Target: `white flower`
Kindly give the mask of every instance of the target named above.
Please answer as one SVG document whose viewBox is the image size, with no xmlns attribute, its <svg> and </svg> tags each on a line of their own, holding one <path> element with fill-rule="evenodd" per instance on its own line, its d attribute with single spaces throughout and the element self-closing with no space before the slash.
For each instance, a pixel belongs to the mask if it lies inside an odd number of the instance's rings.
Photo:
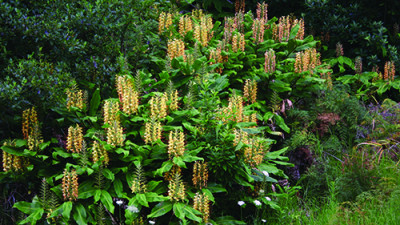
<svg viewBox="0 0 400 225">
<path fill-rule="evenodd" d="M 268 221 L 264 219 L 260 220 L 264 223 L 266 223 Z"/>
<path fill-rule="evenodd" d="M 138 213 L 139 211 L 139 210 L 136 206 L 130 205 L 131 206 L 127 206 L 127 208 L 130 212 L 134 213 Z"/>
<path fill-rule="evenodd" d="M 151 221 L 150 219 L 149 224 L 155 224 L 155 221 Z"/>
<path fill-rule="evenodd" d="M 266 197 L 264 198 L 268 201 L 271 201 L 271 198 L 270 197 Z"/>
<path fill-rule="evenodd" d="M 241 206 L 245 204 L 245 202 L 243 201 L 238 201 L 238 205 Z"/>
<path fill-rule="evenodd" d="M 257 206 L 259 206 L 263 204 L 258 200 L 254 200 L 254 204 Z"/>
<path fill-rule="evenodd" d="M 121 204 L 122 206 L 123 202 L 122 200 L 118 200 L 117 202 L 116 200 L 116 204 L 120 206 Z"/>
<path fill-rule="evenodd" d="M 259 191 L 262 195 L 265 191 L 263 189 L 260 189 Z"/>
<path fill-rule="evenodd" d="M 263 174 L 267 177 L 269 177 L 269 173 L 266 171 L 262 171 Z"/>
</svg>

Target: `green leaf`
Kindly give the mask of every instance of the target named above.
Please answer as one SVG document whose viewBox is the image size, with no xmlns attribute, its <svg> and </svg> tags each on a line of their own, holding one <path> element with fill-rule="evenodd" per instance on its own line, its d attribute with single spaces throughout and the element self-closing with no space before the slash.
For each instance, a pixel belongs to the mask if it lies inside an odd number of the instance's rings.
<svg viewBox="0 0 400 225">
<path fill-rule="evenodd" d="M 170 171 L 171 167 L 172 169 L 173 164 L 172 162 L 168 160 L 169 161 L 165 161 L 162 165 L 161 168 L 157 169 L 154 174 L 154 175 L 163 176 L 163 173 Z"/>
<path fill-rule="evenodd" d="M 179 166 L 180 167 L 186 168 L 186 165 L 183 160 L 182 157 L 174 157 L 173 159 L 173 163 Z"/>
<path fill-rule="evenodd" d="M 101 197 L 102 191 L 101 193 L 101 189 L 97 189 L 95 192 L 94 197 L 95 202 L 99 201 Z"/>
<path fill-rule="evenodd" d="M 106 190 L 102 190 L 101 193 L 101 199 L 100 199 L 104 206 L 112 213 L 114 213 L 114 208 L 115 208 L 113 204 L 113 201 L 111 196 Z"/>
<path fill-rule="evenodd" d="M 25 156 L 24 151 L 20 149 L 18 149 L 14 147 L 8 146 L 1 146 L 0 148 L 4 151 L 10 154 L 18 156 Z"/>
<path fill-rule="evenodd" d="M 148 216 L 148 218 L 152 218 L 159 217 L 167 213 L 172 210 L 173 206 L 171 202 L 170 201 L 166 201 L 158 204 L 153 208 L 151 212 Z"/>
<path fill-rule="evenodd" d="M 39 208 L 37 209 L 30 214 L 27 218 L 20 222 L 20 224 L 30 223 L 31 225 L 35 225 L 37 221 L 41 219 L 44 213 L 44 209 L 43 208 Z"/>
<path fill-rule="evenodd" d="M 202 214 L 198 211 L 189 206 L 187 206 L 183 208 L 184 211 L 187 218 L 188 218 L 199 223 L 203 222 L 202 221 L 202 218 L 197 216 L 197 215 L 201 215 Z"/>
<path fill-rule="evenodd" d="M 296 36 L 300 27 L 298 23 L 296 26 L 291 29 L 289 39 L 294 39 Z"/>
<path fill-rule="evenodd" d="M 120 179 L 118 179 L 118 178 L 114 180 L 113 184 L 115 192 L 117 195 L 117 197 L 122 198 L 124 197 L 125 193 L 123 191 L 123 185 Z"/>
<path fill-rule="evenodd" d="M 49 141 L 42 143 L 39 145 L 39 149 L 43 151 L 45 149 L 49 146 L 51 142 Z"/>
<path fill-rule="evenodd" d="M 186 153 L 183 157 L 183 161 L 185 162 L 189 162 L 200 161 L 198 160 L 204 161 L 204 159 L 200 157 L 187 154 Z"/>
<path fill-rule="evenodd" d="M 285 131 L 285 132 L 290 133 L 290 129 L 285 123 L 282 117 L 276 114 L 274 114 L 274 118 L 276 122 L 277 125 Z"/>
<path fill-rule="evenodd" d="M 86 211 L 83 205 L 79 203 L 75 204 L 73 217 L 78 225 L 84 225 L 88 224 L 87 219 L 86 221 L 87 216 Z"/>
<path fill-rule="evenodd" d="M 145 194 L 137 194 L 135 197 L 137 201 L 140 205 L 142 205 L 146 207 L 149 207 L 147 199 Z"/>
<path fill-rule="evenodd" d="M 97 110 L 100 104 L 100 99 L 101 101 L 100 94 L 100 90 L 98 87 L 93 94 L 92 99 L 91 97 L 90 104 L 89 115 L 93 116 L 96 115 Z"/>
<path fill-rule="evenodd" d="M 202 191 L 207 197 L 208 195 L 208 199 L 211 201 L 215 203 L 215 199 L 211 191 L 206 188 L 203 188 Z"/>
<path fill-rule="evenodd" d="M 173 211 L 176 217 L 182 220 L 186 219 L 185 218 L 185 214 L 184 209 L 186 206 L 186 205 L 180 202 L 178 202 L 173 204 Z"/>
<path fill-rule="evenodd" d="M 27 141 L 22 139 L 18 139 L 17 141 L 16 139 L 15 145 L 18 149 L 19 148 L 27 145 Z"/>
<path fill-rule="evenodd" d="M 113 181 L 115 177 L 113 173 L 107 168 L 105 168 L 104 170 L 103 168 L 103 173 L 104 177 L 105 177 L 110 180 Z"/>
<path fill-rule="evenodd" d="M 168 200 L 168 197 L 166 196 L 156 194 L 158 193 L 152 192 L 147 192 L 145 193 L 146 197 L 146 200 L 149 202 L 160 202 Z"/>
<path fill-rule="evenodd" d="M 62 207 L 62 216 L 68 220 L 69 220 L 72 209 L 73 204 L 72 203 L 71 201 L 67 201 L 69 202 L 65 202 L 63 203 L 61 209 Z"/>
</svg>

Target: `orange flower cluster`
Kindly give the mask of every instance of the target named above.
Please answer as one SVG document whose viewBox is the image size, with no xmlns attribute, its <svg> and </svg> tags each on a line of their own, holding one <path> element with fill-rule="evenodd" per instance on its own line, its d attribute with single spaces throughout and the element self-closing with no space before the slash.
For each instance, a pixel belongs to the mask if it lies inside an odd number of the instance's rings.
<svg viewBox="0 0 400 225">
<path fill-rule="evenodd" d="M 209 16 L 203 16 L 200 18 L 200 22 L 199 24 L 195 24 L 194 29 L 194 39 L 195 39 L 203 46 L 207 46 L 209 41 L 210 41 L 213 36 L 213 30 L 212 32 L 213 25 L 212 18 Z"/>
<path fill-rule="evenodd" d="M 102 144 L 97 141 L 95 141 L 93 142 L 92 151 L 92 159 L 94 163 L 102 159 L 102 164 L 106 166 L 109 164 L 110 159 L 107 151 Z"/>
<path fill-rule="evenodd" d="M 25 168 L 30 165 L 28 158 L 22 157 L 24 156 L 19 156 L 11 154 L 5 151 L 4 150 L 2 156 L 3 156 L 2 160 L 3 166 L 3 171 L 5 172 L 12 171 L 17 172 L 21 171 Z M 15 142 L 9 142 L 7 141 L 3 143 L 3 146 L 15 146 Z"/>
<path fill-rule="evenodd" d="M 64 175 L 62 179 L 62 189 L 63 197 L 65 201 L 73 201 L 77 200 L 78 196 L 78 178 L 77 174 L 75 170 L 73 170 L 70 172 L 65 169 L 64 171 Z"/>
<path fill-rule="evenodd" d="M 297 73 L 301 73 L 306 71 L 310 71 L 311 75 L 312 74 L 315 67 L 320 65 L 321 64 L 320 59 L 320 54 L 318 53 L 317 52 L 315 48 L 311 48 L 313 49 L 308 49 L 304 51 L 296 53 L 296 60 L 294 66 L 294 71 Z"/>
<path fill-rule="evenodd" d="M 200 189 L 207 186 L 208 176 L 208 172 L 207 163 L 205 162 L 202 163 L 198 161 L 197 160 L 194 164 L 193 169 L 193 176 L 192 180 L 194 185 L 195 186 Z"/>
<path fill-rule="evenodd" d="M 163 33 L 165 31 L 169 29 L 169 28 L 172 24 L 172 15 L 173 14 L 169 13 L 162 12 L 159 16 L 159 25 L 158 30 L 159 28 L 159 33 Z"/>
<path fill-rule="evenodd" d="M 252 103 L 255 103 L 257 98 L 257 83 L 256 81 L 247 79 L 245 82 L 243 96 Z"/>
<path fill-rule="evenodd" d="M 106 100 L 104 104 L 104 124 L 108 124 L 109 126 L 110 127 L 106 128 L 107 138 L 107 143 L 115 147 L 116 146 L 122 146 L 124 140 L 123 129 L 120 123 L 119 112 L 119 103 L 116 101 L 110 100 Z"/>
<path fill-rule="evenodd" d="M 220 64 L 224 63 L 224 58 L 221 54 L 221 48 L 217 48 L 215 49 L 211 49 L 210 52 L 209 59 L 213 59 L 216 61 L 214 62 L 210 62 L 210 66 L 211 65 L 219 63 L 222 63 Z M 217 67 L 219 68 L 216 68 L 216 72 L 221 74 L 223 70 L 221 67 Z"/>
<path fill-rule="evenodd" d="M 105 100 L 104 105 L 104 124 L 112 124 L 114 120 L 115 121 L 120 122 L 119 113 L 119 103 L 115 101 L 111 100 Z"/>
<path fill-rule="evenodd" d="M 256 12 L 257 16 L 257 19 L 264 19 L 264 22 L 267 23 L 268 21 L 268 3 L 267 5 L 264 1 L 262 4 L 260 3 L 257 4 L 257 8 Z"/>
<path fill-rule="evenodd" d="M 71 107 L 75 107 L 82 110 L 85 107 L 84 102 L 84 95 L 83 91 L 75 88 L 71 89 L 67 89 L 66 91 L 67 97 L 67 109 L 70 110 L 73 108 Z"/>
<path fill-rule="evenodd" d="M 383 79 L 385 80 L 389 80 L 394 81 L 395 71 L 395 65 L 393 61 L 388 61 L 385 63 L 384 70 L 384 74 Z"/>
<path fill-rule="evenodd" d="M 339 42 L 336 44 L 336 55 L 337 57 L 345 55 L 344 54 L 343 45 Z"/>
<path fill-rule="evenodd" d="M 150 106 L 150 117 L 153 119 L 161 119 L 166 117 L 167 115 L 167 104 L 168 98 L 166 93 L 162 93 L 164 94 L 161 96 L 153 96 L 150 100 L 149 102 Z"/>
<path fill-rule="evenodd" d="M 246 132 L 240 129 L 235 129 L 234 131 L 234 135 L 235 137 L 233 143 L 234 146 L 237 146 L 241 141 L 244 144 L 248 144 L 249 138 L 249 134 Z"/>
<path fill-rule="evenodd" d="M 278 41 L 280 42 L 289 40 L 290 36 L 291 29 L 293 28 L 297 25 L 299 25 L 299 29 L 294 39 L 298 39 L 303 40 L 304 38 L 304 21 L 303 19 L 297 20 L 298 19 L 293 19 L 289 16 L 284 17 L 280 17 L 280 18 L 277 25 L 273 27 L 273 39 Z"/>
<path fill-rule="evenodd" d="M 106 130 L 107 132 L 107 143 L 115 147 L 116 146 L 123 146 L 123 143 L 125 138 L 123 134 L 123 129 L 119 122 L 118 121 L 114 121 L 111 123 L 111 127 L 110 127 Z"/>
<path fill-rule="evenodd" d="M 197 210 L 202 213 L 203 223 L 207 223 L 209 219 L 210 215 L 210 201 L 208 197 L 205 193 L 200 194 L 198 191 L 195 195 L 194 199 L 194 203 L 193 207 L 196 211 Z"/>
<path fill-rule="evenodd" d="M 275 72 L 276 66 L 276 60 L 275 51 L 272 49 L 271 49 L 265 52 L 265 58 L 264 71 L 267 73 L 271 73 Z"/>
<path fill-rule="evenodd" d="M 179 33 L 180 33 L 183 38 L 188 32 L 193 30 L 192 20 L 189 16 L 185 15 L 185 16 L 180 17 L 179 24 Z"/>
<path fill-rule="evenodd" d="M 179 107 L 178 96 L 178 92 L 176 89 L 175 91 L 171 91 L 168 95 L 169 109 L 170 111 L 174 111 L 178 109 Z"/>
<path fill-rule="evenodd" d="M 169 158 L 171 159 L 175 157 L 183 156 L 185 149 L 185 137 L 183 132 L 178 130 L 174 130 L 176 131 L 170 131 L 168 145 L 168 150 Z"/>
<path fill-rule="evenodd" d="M 180 173 L 175 173 L 173 176 L 173 180 L 172 178 L 169 182 L 168 189 L 168 197 L 173 201 L 180 201 L 185 199 L 185 186 L 182 180 L 181 175 Z"/>
<path fill-rule="evenodd" d="M 253 39 L 254 43 L 262 43 L 264 40 L 265 22 L 263 18 L 259 19 L 257 18 L 253 20 L 252 30 L 253 32 Z"/>
<path fill-rule="evenodd" d="M 75 127 L 71 126 L 69 127 L 68 131 L 67 144 L 66 149 L 74 153 L 79 153 L 82 151 L 83 147 L 83 129 L 77 123 Z"/>
<path fill-rule="evenodd" d="M 183 41 L 179 39 L 173 39 L 175 40 L 170 40 L 168 41 L 167 50 L 167 54 L 170 60 L 171 60 L 177 57 L 182 56 L 183 56 L 184 60 L 186 60 L 185 51 L 185 45 Z"/>
<path fill-rule="evenodd" d="M 37 149 L 42 142 L 43 144 L 43 141 L 41 137 L 41 133 L 39 127 L 39 123 L 37 117 L 37 113 L 34 107 L 31 108 L 23 111 L 22 120 L 22 130 L 24 138 L 25 139 L 27 140 L 28 144 L 28 149 L 32 151 L 33 150 Z"/>
<path fill-rule="evenodd" d="M 245 49 L 245 39 L 244 34 L 238 33 L 237 33 L 233 35 L 232 40 L 232 51 L 234 52 L 238 52 L 238 50 L 241 50 L 243 53 Z"/>
<path fill-rule="evenodd" d="M 264 144 L 261 140 L 256 138 L 253 138 L 248 140 L 248 144 L 249 146 L 245 148 L 244 153 L 244 158 L 245 162 L 249 164 L 250 166 L 255 167 L 259 165 L 262 161 L 264 157 L 265 153 L 265 148 Z"/>
<path fill-rule="evenodd" d="M 121 102 L 122 106 L 122 111 L 127 114 L 130 115 L 137 112 L 139 105 L 139 94 L 135 89 L 134 84 L 132 80 L 128 78 L 129 77 L 125 75 L 123 76 L 118 76 L 116 82 L 117 90 L 120 102 Z"/>
<path fill-rule="evenodd" d="M 229 102 L 227 107 L 223 107 L 220 111 L 219 113 L 223 122 L 236 121 L 234 122 L 240 123 L 238 122 L 243 122 L 243 99 L 241 96 L 235 95 L 230 98 L 229 97 Z"/>
<path fill-rule="evenodd" d="M 162 127 L 161 122 L 158 122 L 153 120 L 151 121 L 146 123 L 145 125 L 144 140 L 146 144 L 153 143 L 160 139 L 161 139 L 162 131 Z"/>
</svg>

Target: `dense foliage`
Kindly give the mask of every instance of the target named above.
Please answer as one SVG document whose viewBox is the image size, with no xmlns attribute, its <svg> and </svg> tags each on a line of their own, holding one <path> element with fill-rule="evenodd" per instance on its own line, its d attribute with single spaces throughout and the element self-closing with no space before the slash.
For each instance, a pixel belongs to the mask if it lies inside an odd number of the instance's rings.
<svg viewBox="0 0 400 225">
<path fill-rule="evenodd" d="M 400 183 L 398 176 L 399 110 L 398 97 L 400 81 L 397 75 L 399 33 L 388 33 L 382 22 L 394 25 L 394 20 L 388 19 L 372 23 L 369 16 L 359 20 L 352 13 L 368 13 L 366 4 L 350 4 L 340 1 L 293 1 L 282 11 L 277 7 L 278 1 L 265 2 L 249 1 L 125 1 L 98 1 L 36 2 L 14 1 L 0 2 L 1 38 L 4 50 L 0 55 L 0 71 L 6 75 L 0 80 L 0 104 L 7 105 L 0 118 L 2 155 L 0 224 L 18 223 L 69 224 L 255 224 L 310 223 L 315 220 L 324 223 L 345 223 L 353 219 L 350 214 L 364 207 L 371 199 L 382 198 L 381 206 L 395 202 Z M 346 216 L 323 222 L 317 211 L 325 204 L 327 212 L 337 212 Z M 270 16 L 293 9 L 305 9 L 304 14 Z M 327 17 L 315 12 L 335 12 Z M 386 15 L 398 13 L 389 9 Z"/>
</svg>

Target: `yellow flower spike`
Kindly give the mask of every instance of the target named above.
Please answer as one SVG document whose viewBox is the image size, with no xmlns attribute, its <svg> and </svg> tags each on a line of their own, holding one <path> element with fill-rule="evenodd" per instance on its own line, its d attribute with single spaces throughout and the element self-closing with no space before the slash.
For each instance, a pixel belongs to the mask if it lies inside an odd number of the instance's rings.
<svg viewBox="0 0 400 225">
<path fill-rule="evenodd" d="M 71 126 L 70 126 L 68 130 L 67 145 L 66 149 L 74 153 L 80 153 L 82 149 L 83 143 L 83 129 L 77 123 L 75 127 Z"/>
<path fill-rule="evenodd" d="M 210 208 L 209 210 L 210 205 L 209 202 L 210 202 L 208 197 L 205 193 L 199 194 L 201 193 L 197 192 L 193 200 L 194 201 L 193 206 L 194 209 L 200 211 L 202 214 L 203 222 L 206 223 L 208 222 L 210 214 Z"/>
<path fill-rule="evenodd" d="M 192 180 L 194 185 L 195 186 L 200 189 L 207 186 L 208 176 L 208 171 L 207 164 L 206 162 L 202 163 L 196 161 L 193 167 L 193 176 Z"/>
<path fill-rule="evenodd" d="M 265 25 L 264 19 L 254 19 L 253 22 L 252 31 L 253 29 L 253 39 L 254 43 L 262 43 L 264 40 L 264 32 L 265 28 L 264 23 Z"/>
<path fill-rule="evenodd" d="M 152 121 L 146 123 L 145 126 L 144 140 L 146 144 L 153 143 L 162 138 L 162 129 L 161 122 L 156 121 L 152 120 Z"/>
<path fill-rule="evenodd" d="M 320 54 L 318 53 L 317 52 L 315 48 L 311 49 L 308 49 L 304 51 L 296 53 L 296 58 L 294 66 L 294 71 L 297 73 L 301 73 L 307 71 L 308 71 L 312 74 L 314 69 L 321 64 L 320 59 Z"/>
<path fill-rule="evenodd" d="M 193 29 L 192 20 L 189 16 L 185 15 L 185 16 L 180 17 L 179 24 L 179 32 L 183 38 L 189 31 L 191 31 Z"/>
<path fill-rule="evenodd" d="M 119 103 L 115 101 L 111 100 L 105 100 L 104 105 L 104 124 L 112 124 L 115 120 L 118 124 L 120 122 L 119 113 Z"/>
<path fill-rule="evenodd" d="M 78 182 L 78 178 L 77 174 L 75 170 L 73 170 L 70 172 L 65 169 L 63 175 L 64 173 L 64 175 L 62 179 L 62 190 L 64 201 L 76 201 L 78 197 L 78 186 L 79 186 Z"/>
<path fill-rule="evenodd" d="M 173 175 L 173 179 L 169 181 L 168 190 L 168 197 L 173 201 L 183 201 L 185 198 L 185 186 L 181 178 L 181 174 L 180 173 L 176 173 Z"/>
<path fill-rule="evenodd" d="M 247 79 L 245 83 L 244 90 L 244 92 L 243 96 L 249 100 L 250 100 L 251 103 L 255 103 L 256 102 L 257 94 L 257 85 L 256 81 L 254 81 Z"/>
<path fill-rule="evenodd" d="M 389 80 L 394 81 L 395 71 L 395 65 L 393 61 L 387 61 L 385 64 L 384 68 L 384 72 L 383 79 L 385 80 Z"/>
<path fill-rule="evenodd" d="M 271 73 L 275 72 L 276 64 L 276 60 L 275 51 L 272 49 L 269 50 L 265 52 L 265 56 L 264 71 L 267 73 Z"/>
<path fill-rule="evenodd" d="M 123 146 L 124 139 L 123 130 L 122 126 L 120 125 L 118 121 L 114 121 L 111 125 L 111 127 L 107 129 L 107 144 L 109 144 L 115 147 L 116 146 Z"/>
<path fill-rule="evenodd" d="M 185 139 L 183 132 L 179 131 L 180 130 L 176 130 L 174 131 L 170 131 L 168 145 L 168 150 L 169 158 L 171 159 L 175 157 L 178 157 L 183 155 L 185 150 Z"/>
</svg>

